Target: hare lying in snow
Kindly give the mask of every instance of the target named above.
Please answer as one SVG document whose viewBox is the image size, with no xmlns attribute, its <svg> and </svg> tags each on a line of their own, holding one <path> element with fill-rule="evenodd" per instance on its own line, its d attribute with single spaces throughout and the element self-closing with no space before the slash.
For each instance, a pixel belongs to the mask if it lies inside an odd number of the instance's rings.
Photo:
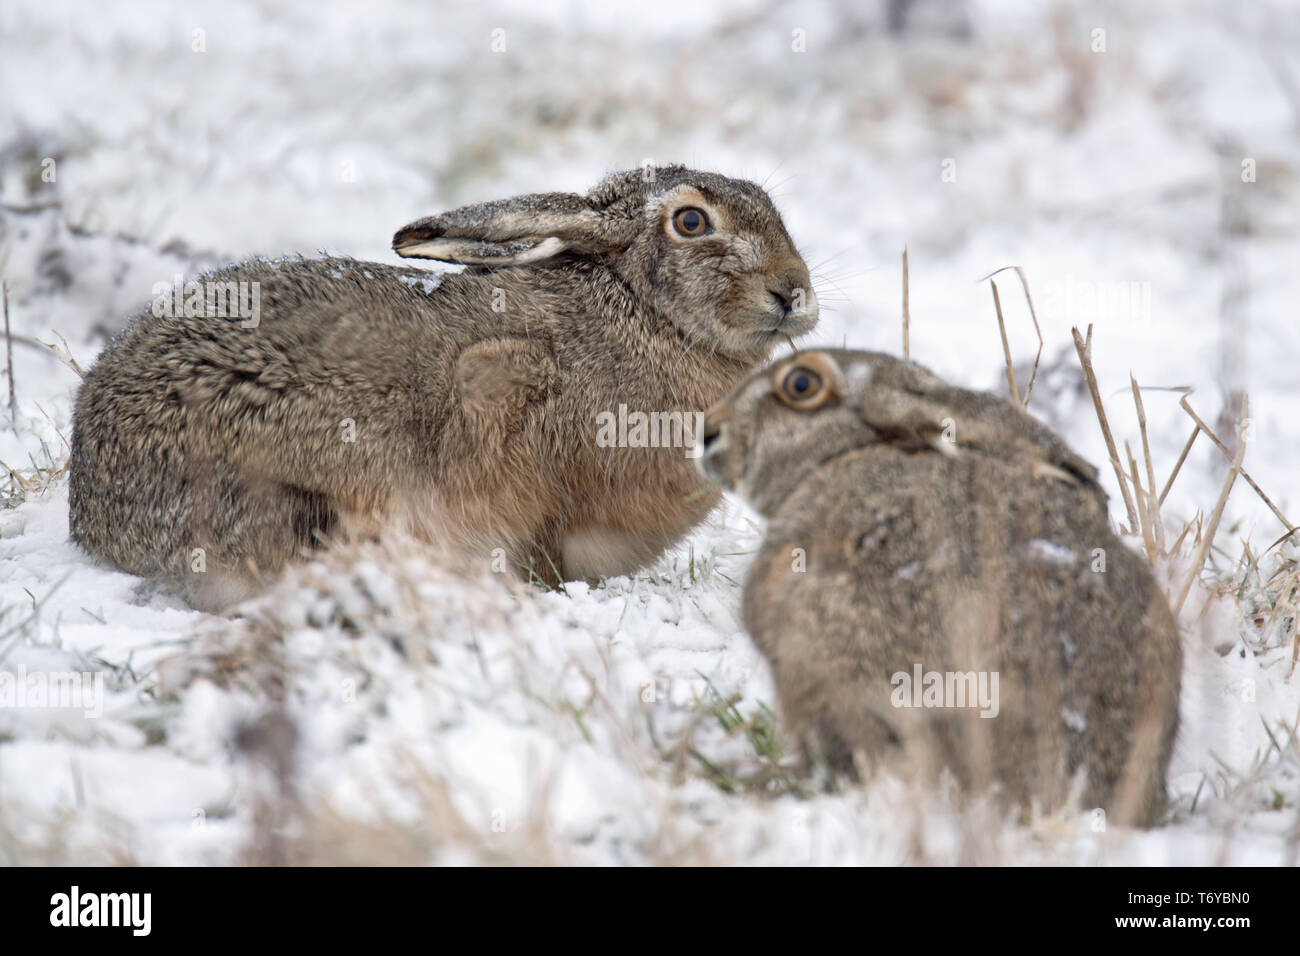
<svg viewBox="0 0 1300 956">
<path fill-rule="evenodd" d="M 412 223 L 393 238 L 398 254 L 470 266 L 444 275 L 335 258 L 245 262 L 204 277 L 208 289 L 253 290 L 258 315 L 188 314 L 212 309 L 173 309 L 166 294 L 118 337 L 86 376 L 74 412 L 70 487 L 72 535 L 92 554 L 122 569 L 171 582 L 195 606 L 220 610 L 262 586 L 289 561 L 334 538 L 374 534 L 394 523 L 450 548 L 495 556 L 548 583 L 630 572 L 653 560 L 707 514 L 719 498 L 682 447 L 610 447 L 598 437 L 600 418 L 621 412 L 699 414 L 766 359 L 773 345 L 812 328 L 818 312 L 808 272 L 767 193 L 752 183 L 676 166 L 614 174 L 586 195 L 549 193 L 484 203 Z"/>
<path fill-rule="evenodd" d="M 884 762 L 932 771 L 945 767 L 972 791 L 997 783 L 1015 803 L 1052 809 L 1066 804 L 1076 784 L 1085 807 L 1105 807 L 1117 821 L 1149 826 L 1164 806 L 1166 769 L 1177 724 L 1182 654 L 1177 627 L 1147 565 L 1112 534 L 1095 470 L 1028 415 L 997 397 L 949 386 L 916 365 L 868 352 L 826 351 L 794 355 L 757 373 L 707 414 L 702 470 L 745 497 L 770 523 L 746 584 L 743 605 L 746 628 L 771 664 L 786 725 L 808 750 L 844 772 L 866 771 Z"/>
</svg>

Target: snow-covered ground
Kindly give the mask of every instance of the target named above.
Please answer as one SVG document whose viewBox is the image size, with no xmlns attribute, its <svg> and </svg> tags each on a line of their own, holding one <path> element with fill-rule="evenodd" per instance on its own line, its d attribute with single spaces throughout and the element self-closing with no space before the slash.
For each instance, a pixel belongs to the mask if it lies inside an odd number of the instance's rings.
<svg viewBox="0 0 1300 956">
<path fill-rule="evenodd" d="M 1142 453 L 1128 375 L 1142 383 L 1153 459 L 1162 484 L 1193 426 L 1170 387 L 1192 387 L 1191 406 L 1226 437 L 1250 394 L 1246 469 L 1291 521 L 1300 521 L 1300 269 L 1300 3 L 971 3 L 962 8 L 919 0 L 908 31 L 890 34 L 883 4 L 757 2 L 609 4 L 315 2 L 35 3 L 0 4 L 0 272 L 9 287 L 17 426 L 0 425 L 0 460 L 14 471 L 0 515 L 0 671 L 18 676 L 89 671 L 102 680 L 102 713 L 0 705 L 0 862 L 192 862 L 1295 863 L 1300 840 L 1300 688 L 1292 671 L 1297 576 L 1294 548 L 1271 548 L 1284 527 L 1242 480 L 1232 492 L 1205 575 L 1185 608 L 1186 669 L 1169 823 L 1148 833 L 1098 832 L 1086 815 L 1011 823 L 888 779 L 841 793 L 811 792 L 783 769 L 770 675 L 738 623 L 739 584 L 760 529 L 734 500 L 646 574 L 544 595 L 454 574 L 400 541 L 333 556 L 296 571 L 234 622 L 202 615 L 124 575 L 93 566 L 67 539 L 66 442 L 77 374 L 160 281 L 253 254 L 327 251 L 390 262 L 394 228 L 461 203 L 539 190 L 585 190 L 609 170 L 673 160 L 766 183 L 816 276 L 824 320 L 806 342 L 900 351 L 901 249 L 909 248 L 912 357 L 957 383 L 1006 390 L 988 272 L 1018 264 L 1028 279 L 1046 345 L 1030 407 L 1099 465 L 1108 459 L 1071 344 L 1070 327 L 1094 325 L 1094 361 L 1116 439 Z M 1217 500 L 1227 461 L 1200 438 L 1163 507 L 1170 541 Z M 1014 273 L 998 278 L 1022 390 L 1037 343 Z M 1158 569 L 1175 590 L 1188 566 L 1187 547 Z M 1105 470 L 1117 524 L 1127 520 L 1114 474 Z"/>
</svg>

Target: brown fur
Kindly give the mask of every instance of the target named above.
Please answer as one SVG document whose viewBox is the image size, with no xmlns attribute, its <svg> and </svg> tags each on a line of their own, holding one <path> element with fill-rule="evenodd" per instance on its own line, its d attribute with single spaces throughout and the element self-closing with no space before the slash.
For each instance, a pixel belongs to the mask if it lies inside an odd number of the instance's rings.
<svg viewBox="0 0 1300 956">
<path fill-rule="evenodd" d="M 616 174 L 585 196 L 547 193 L 469 207 L 407 226 L 393 240 L 400 253 L 472 265 L 466 272 L 445 275 L 335 258 L 245 262 L 206 278 L 260 283 L 261 323 L 246 329 L 238 318 L 141 316 L 109 347 L 86 378 L 75 408 L 70 487 L 72 534 L 92 554 L 122 569 L 174 582 L 194 605 L 218 610 L 261 586 L 287 563 L 332 538 L 376 534 L 396 522 L 448 548 L 490 556 L 499 547 L 513 566 L 548 583 L 629 572 L 654 559 L 708 513 L 718 495 L 699 478 L 682 448 L 603 448 L 596 444 L 597 414 L 618 409 L 701 412 L 765 359 L 773 343 L 811 329 L 817 313 L 807 271 L 768 196 L 754 184 L 676 167 Z M 676 235 L 671 216 L 685 204 L 706 209 L 714 228 L 707 236 Z M 356 441 L 343 441 L 347 421 L 354 422 Z M 194 571 L 198 548 L 206 569 Z"/>
<path fill-rule="evenodd" d="M 1020 806 L 1062 807 L 1080 776 L 1084 807 L 1103 807 L 1119 823 L 1151 825 L 1164 807 L 1166 771 L 1177 723 L 1182 648 L 1175 623 L 1146 563 L 1113 535 L 1095 472 L 1045 428 L 1000 398 L 948 386 L 919 367 L 871 352 L 828 351 L 796 355 L 758 373 L 708 414 L 703 469 L 750 500 L 770 522 L 743 596 L 745 625 L 773 668 L 782 712 L 791 732 L 838 769 L 854 773 L 885 763 L 934 771 L 946 767 L 972 791 L 995 783 Z M 976 710 L 893 707 L 891 675 L 923 671 L 998 672 L 1000 711 L 985 719 Z M 815 371 L 825 386 L 800 410 L 777 393 L 796 367 Z M 1105 555 L 1105 571 L 1093 570 L 1098 548 Z M 796 549 L 802 549 L 807 570 L 798 571 Z"/>
</svg>

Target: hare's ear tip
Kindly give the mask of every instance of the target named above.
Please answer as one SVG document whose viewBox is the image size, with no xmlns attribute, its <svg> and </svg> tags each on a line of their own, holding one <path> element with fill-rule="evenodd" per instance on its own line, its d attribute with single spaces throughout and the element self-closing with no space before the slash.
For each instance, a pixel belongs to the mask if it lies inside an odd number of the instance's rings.
<svg viewBox="0 0 1300 956">
<path fill-rule="evenodd" d="M 434 219 L 424 219 L 407 225 L 398 230 L 393 236 L 392 247 L 398 254 L 407 257 L 418 257 L 422 255 L 421 248 L 443 235 L 443 230 L 436 224 Z"/>
</svg>

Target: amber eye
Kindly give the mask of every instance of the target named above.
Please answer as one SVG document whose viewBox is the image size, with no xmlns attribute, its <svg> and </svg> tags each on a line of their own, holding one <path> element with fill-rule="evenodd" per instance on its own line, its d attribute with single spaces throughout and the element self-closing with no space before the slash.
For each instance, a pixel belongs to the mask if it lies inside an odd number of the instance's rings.
<svg viewBox="0 0 1300 956">
<path fill-rule="evenodd" d="M 692 207 L 679 210 L 674 214 L 673 221 L 674 227 L 679 234 L 688 237 L 695 237 L 703 234 L 709 229 L 709 222 L 705 213 L 697 208 Z"/>
<path fill-rule="evenodd" d="M 817 396 L 822 388 L 822 380 L 819 374 L 803 366 L 797 366 L 788 373 L 784 378 L 781 385 L 781 389 L 787 399 L 796 406 L 804 405 Z"/>
</svg>

